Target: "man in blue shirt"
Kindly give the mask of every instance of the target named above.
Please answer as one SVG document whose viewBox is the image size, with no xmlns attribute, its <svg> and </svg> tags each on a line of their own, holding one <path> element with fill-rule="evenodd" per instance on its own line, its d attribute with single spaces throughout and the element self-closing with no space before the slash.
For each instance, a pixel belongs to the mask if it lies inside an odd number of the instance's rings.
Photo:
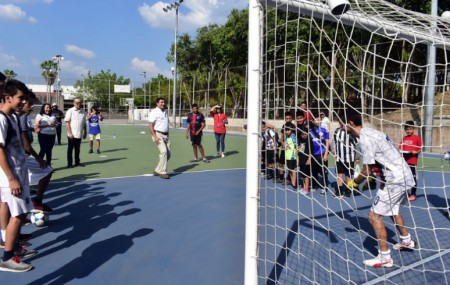
<svg viewBox="0 0 450 285">
<path fill-rule="evenodd" d="M 330 141 L 329 140 L 329 133 L 326 129 L 321 127 L 317 125 L 312 122 L 309 122 L 310 135 L 312 140 L 312 154 L 311 165 L 313 178 L 311 183 L 312 189 L 321 188 L 320 195 L 325 195 L 327 191 L 328 183 L 329 185 L 328 176 L 328 157 Z M 322 182 L 318 181 L 318 177 L 319 173 L 322 177 Z"/>
</svg>

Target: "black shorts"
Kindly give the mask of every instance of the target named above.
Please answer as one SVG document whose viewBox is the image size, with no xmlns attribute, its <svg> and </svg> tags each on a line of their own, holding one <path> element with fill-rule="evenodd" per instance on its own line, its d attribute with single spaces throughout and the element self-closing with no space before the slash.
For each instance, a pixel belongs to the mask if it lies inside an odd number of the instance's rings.
<svg viewBox="0 0 450 285">
<path fill-rule="evenodd" d="M 191 134 L 190 137 L 191 143 L 192 141 L 192 146 L 197 145 L 197 146 L 201 146 L 202 134 L 194 135 Z"/>
<path fill-rule="evenodd" d="M 311 165 L 308 165 L 304 164 L 299 166 L 300 170 L 300 174 L 303 178 L 306 177 L 310 177 L 311 175 Z"/>
<path fill-rule="evenodd" d="M 285 150 L 280 150 L 279 157 L 278 155 L 279 159 L 278 161 L 281 165 L 285 165 L 286 160 L 285 157 Z"/>
<path fill-rule="evenodd" d="M 297 168 L 297 161 L 295 160 L 284 160 L 286 161 L 286 165 L 289 170 L 295 170 L 296 172 Z"/>
<path fill-rule="evenodd" d="M 275 164 L 279 160 L 277 155 L 274 150 L 266 150 L 266 154 L 265 152 L 266 158 L 266 164 L 271 165 Z"/>
<path fill-rule="evenodd" d="M 336 164 L 337 173 L 339 174 L 341 173 L 345 175 L 350 178 L 352 178 L 354 173 L 354 162 L 347 162 L 337 161 Z"/>
</svg>

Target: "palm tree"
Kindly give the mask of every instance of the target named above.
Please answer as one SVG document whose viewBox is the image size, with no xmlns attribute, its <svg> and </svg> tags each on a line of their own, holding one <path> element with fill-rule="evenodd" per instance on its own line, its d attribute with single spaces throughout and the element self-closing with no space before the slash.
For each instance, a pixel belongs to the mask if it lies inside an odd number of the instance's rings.
<svg viewBox="0 0 450 285">
<path fill-rule="evenodd" d="M 4 71 L 5 77 L 6 75 L 7 80 L 12 79 L 14 79 L 17 75 L 13 70 L 5 69 Z"/>
<path fill-rule="evenodd" d="M 58 68 L 57 63 L 52 60 L 47 60 L 43 62 L 40 65 L 42 69 L 43 70 L 41 74 L 44 79 L 46 80 L 47 86 L 47 103 L 51 103 L 50 92 L 50 86 L 53 85 L 56 79 L 58 74 L 57 69 Z"/>
</svg>

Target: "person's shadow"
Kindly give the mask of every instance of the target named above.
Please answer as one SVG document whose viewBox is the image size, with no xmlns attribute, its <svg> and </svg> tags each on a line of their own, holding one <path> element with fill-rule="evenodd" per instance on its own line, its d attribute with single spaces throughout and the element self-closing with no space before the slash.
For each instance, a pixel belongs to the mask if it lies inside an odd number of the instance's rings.
<svg viewBox="0 0 450 285">
<path fill-rule="evenodd" d="M 136 231 L 130 235 L 120 235 L 92 244 L 83 251 L 80 256 L 71 261 L 55 271 L 29 283 L 29 285 L 52 284 L 66 284 L 75 279 L 81 279 L 89 275 L 116 255 L 126 253 L 133 245 L 133 239 L 143 237 L 153 232 L 153 229 L 145 228 Z M 111 276 L 111 282 L 115 276 Z"/>
</svg>

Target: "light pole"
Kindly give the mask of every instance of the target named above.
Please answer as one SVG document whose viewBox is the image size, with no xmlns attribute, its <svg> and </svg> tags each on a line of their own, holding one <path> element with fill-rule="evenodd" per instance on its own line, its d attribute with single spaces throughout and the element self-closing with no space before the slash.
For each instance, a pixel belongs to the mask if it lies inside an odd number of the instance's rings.
<svg viewBox="0 0 450 285">
<path fill-rule="evenodd" d="M 62 55 L 58 54 L 53 57 L 53 60 L 56 64 L 57 82 L 58 88 L 56 102 L 58 105 L 59 107 L 61 91 L 60 76 L 59 77 L 60 69 L 60 62 L 64 60 L 64 58 Z"/>
<path fill-rule="evenodd" d="M 173 71 L 172 69 L 174 75 L 173 90 L 173 121 L 174 129 L 176 126 L 176 104 L 177 82 L 177 49 L 178 27 L 178 11 L 179 7 L 184 0 L 179 0 L 172 3 L 165 8 L 163 8 L 163 11 L 167 13 L 173 9 L 174 9 L 176 14 L 175 31 L 174 53 L 174 64 Z"/>
<path fill-rule="evenodd" d="M 144 109 L 146 109 L 146 71 L 144 71 L 139 74 L 142 75 L 143 75 L 144 79 L 143 92 L 144 90 Z"/>
</svg>

